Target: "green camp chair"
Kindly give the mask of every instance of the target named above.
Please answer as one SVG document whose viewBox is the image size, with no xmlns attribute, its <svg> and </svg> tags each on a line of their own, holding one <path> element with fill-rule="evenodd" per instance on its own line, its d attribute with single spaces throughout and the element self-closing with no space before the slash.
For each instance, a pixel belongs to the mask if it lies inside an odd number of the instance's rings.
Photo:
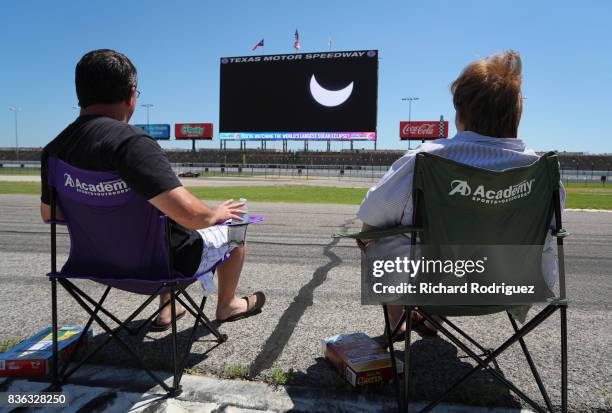
<svg viewBox="0 0 612 413">
<path fill-rule="evenodd" d="M 553 236 L 557 238 L 559 293 L 546 299 L 547 306 L 520 328 L 510 314 L 514 307 L 508 304 L 498 305 L 421 305 L 404 301 L 405 313 L 394 332 L 390 327 L 387 305 L 383 303 L 385 330 L 394 370 L 397 371 L 392 337 L 397 333 L 403 321 L 407 319 L 405 341 L 403 390 L 401 392 L 397 373 L 395 384 L 400 411 L 408 411 L 408 393 L 410 378 L 410 335 L 414 327 L 411 317 L 405 317 L 415 311 L 437 328 L 444 336 L 476 361 L 477 365 L 458 380 L 436 400 L 428 404 L 421 412 L 429 411 L 441 402 L 457 387 L 480 370 L 485 370 L 538 412 L 553 411 L 553 405 L 523 338 L 556 311 L 560 311 L 561 329 L 561 412 L 567 412 L 567 307 L 564 264 L 563 239 L 568 234 L 562 227 L 559 191 L 559 163 L 555 153 L 548 153 L 531 165 L 498 172 L 473 167 L 426 153 L 419 153 L 416 160 L 413 187 L 413 225 L 351 234 L 336 234 L 337 237 L 375 240 L 399 234 L 411 234 L 411 257 L 414 258 L 415 244 L 430 245 L 497 245 L 529 245 L 542 246 L 554 218 Z M 487 349 L 445 317 L 452 316 L 481 316 L 507 311 L 514 334 L 495 350 Z M 496 371 L 488 366 L 515 342 L 519 342 L 546 405 L 546 410 Z M 483 192 L 482 188 L 512 188 L 500 194 Z M 540 266 L 541 252 L 536 262 L 529 263 L 521 259 L 522 265 Z M 541 282 L 541 270 L 533 276 L 536 282 Z M 439 316 L 445 323 L 439 323 L 433 316 Z M 467 344 L 479 349 L 474 352 Z M 529 186 L 520 184 L 530 182 Z"/>
</svg>

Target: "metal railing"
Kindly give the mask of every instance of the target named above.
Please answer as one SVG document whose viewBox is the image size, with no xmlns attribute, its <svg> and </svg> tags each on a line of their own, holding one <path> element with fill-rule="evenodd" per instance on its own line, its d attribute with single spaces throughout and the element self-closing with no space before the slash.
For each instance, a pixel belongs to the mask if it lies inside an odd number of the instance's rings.
<svg viewBox="0 0 612 413">
<path fill-rule="evenodd" d="M 241 164 L 207 163 L 171 163 L 172 167 L 177 175 L 190 175 L 203 178 L 210 177 L 256 177 L 262 179 L 284 178 L 311 179 L 330 178 L 348 180 L 366 180 L 375 181 L 380 179 L 388 170 L 390 166 L 380 165 L 305 165 L 283 164 Z M 610 184 L 612 180 L 612 170 L 576 169 L 561 169 L 561 177 L 563 182 L 584 183 L 601 183 Z M 40 161 L 0 161 L 0 175 L 40 175 Z"/>
<path fill-rule="evenodd" d="M 173 163 L 172 166 L 174 170 L 179 176 L 190 173 L 202 177 L 243 177 L 272 178 L 300 178 L 305 179 L 328 178 L 335 178 L 365 180 L 379 180 L 388 170 L 387 166 L 332 165 L 305 165 L 283 164 L 219 164 Z"/>
</svg>

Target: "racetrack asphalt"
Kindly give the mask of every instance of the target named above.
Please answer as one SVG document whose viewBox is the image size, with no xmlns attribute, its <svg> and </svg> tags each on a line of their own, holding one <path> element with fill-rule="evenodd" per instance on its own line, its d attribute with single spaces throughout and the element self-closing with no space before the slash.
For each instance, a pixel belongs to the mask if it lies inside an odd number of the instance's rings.
<svg viewBox="0 0 612 413">
<path fill-rule="evenodd" d="M 269 380 L 272 370 L 284 370 L 292 384 L 348 390 L 348 386 L 321 356 L 320 339 L 331 335 L 361 331 L 376 337 L 384 332 L 380 307 L 360 305 L 359 251 L 349 240 L 333 240 L 330 235 L 343 229 L 357 229 L 356 206 L 270 203 L 249 203 L 249 212 L 266 216 L 265 222 L 250 227 L 248 253 L 238 293 L 244 294 L 257 290 L 265 291 L 268 300 L 263 312 L 257 316 L 220 327 L 230 338 L 217 348 L 203 331 L 193 348 L 187 364 L 192 373 L 221 376 L 249 368 L 251 380 Z M 608 411 L 612 408 L 612 315 L 610 306 L 612 294 L 612 214 L 603 212 L 585 212 L 567 211 L 564 225 L 573 235 L 567 239 L 566 256 L 569 308 L 569 397 L 571 412 Z M 0 283 L 2 287 L 0 341 L 26 337 L 50 324 L 50 287 L 44 274 L 49 271 L 49 228 L 40 222 L 37 196 L 1 195 L 0 203 Z M 412 341 L 414 399 L 429 400 L 475 364 L 445 339 L 421 339 L 417 336 Z M 560 404 L 559 389 L 560 383 L 559 316 L 555 314 L 525 340 L 556 405 Z M 467 404 L 519 407 L 522 403 L 482 371 L 451 395 L 447 401 Z M 480 317 L 455 318 L 456 323 L 492 347 L 501 344 L 512 332 L 505 314 Z M 542 400 L 519 346 L 515 346 L 496 360 L 503 375 L 536 400 Z M 168 365 L 170 360 L 170 336 L 166 333 L 149 333 L 125 339 L 138 346 L 140 353 L 158 369 Z M 59 303 L 61 325 L 79 325 L 86 321 L 86 313 L 60 288 Z M 108 306 L 124 318 L 143 301 L 144 297 L 113 291 L 107 300 Z M 129 365 L 119 347 L 109 345 L 96 359 L 97 364 Z M 59 236 L 59 263 L 66 259 L 69 246 L 68 235 L 61 228 Z M 179 321 L 181 343 L 187 339 L 193 319 L 186 317 Z M 104 288 L 89 282 L 77 282 L 85 291 L 97 298 Z M 201 287 L 195 284 L 189 288 L 197 302 L 201 296 Z M 204 311 L 214 319 L 214 295 Z M 96 341 L 103 337 L 101 328 L 95 327 Z"/>
</svg>

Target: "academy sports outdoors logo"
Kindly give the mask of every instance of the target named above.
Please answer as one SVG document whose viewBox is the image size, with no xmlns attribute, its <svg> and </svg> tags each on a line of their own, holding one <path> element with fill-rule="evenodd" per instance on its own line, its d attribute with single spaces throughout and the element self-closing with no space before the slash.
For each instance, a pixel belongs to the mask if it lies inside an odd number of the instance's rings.
<svg viewBox="0 0 612 413">
<path fill-rule="evenodd" d="M 486 189 L 484 185 L 480 185 L 473 191 L 467 181 L 459 180 L 453 180 L 450 185 L 451 190 L 448 195 L 461 195 L 466 197 L 472 196 L 472 201 L 481 202 L 487 204 L 494 204 L 505 203 L 528 196 L 531 192 L 535 179 L 529 179 L 503 189 L 496 190 Z"/>
<path fill-rule="evenodd" d="M 108 196 L 121 194 L 130 191 L 130 189 L 124 181 L 120 179 L 98 183 L 97 185 L 87 183 L 82 181 L 77 178 L 73 179 L 69 173 L 64 173 L 65 183 L 65 187 L 76 188 L 76 191 L 91 196 Z"/>
</svg>

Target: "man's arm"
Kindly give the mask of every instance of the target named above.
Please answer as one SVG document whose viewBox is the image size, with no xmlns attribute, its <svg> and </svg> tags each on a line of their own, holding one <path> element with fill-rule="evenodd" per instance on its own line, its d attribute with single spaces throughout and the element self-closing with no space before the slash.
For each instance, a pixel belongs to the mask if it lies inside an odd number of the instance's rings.
<svg viewBox="0 0 612 413">
<path fill-rule="evenodd" d="M 216 207 L 210 208 L 184 188 L 181 186 L 162 193 L 149 200 L 154 206 L 182 226 L 193 229 L 201 229 L 212 226 L 220 222 L 230 219 L 241 219 L 240 215 L 244 214 L 247 212 L 238 208 L 244 207 L 244 202 L 235 202 L 232 200 L 227 200 L 220 204 Z M 51 220 L 51 212 L 50 205 L 41 202 L 40 214 L 43 221 L 48 222 Z M 63 215 L 60 209 L 56 206 L 56 221 L 64 221 Z"/>
<path fill-rule="evenodd" d="M 246 211 L 239 209 L 244 206 L 244 202 L 236 202 L 232 200 L 227 200 L 213 208 L 209 207 L 182 186 L 164 192 L 148 200 L 158 209 L 180 225 L 192 229 L 203 229 L 229 219 L 236 219 L 241 220 L 240 215 L 246 214 Z"/>
<path fill-rule="evenodd" d="M 40 213 L 41 213 L 41 217 L 44 222 L 49 222 L 51 219 L 51 210 L 50 205 L 41 202 Z M 64 219 L 63 215 L 60 209 L 56 206 L 56 221 L 63 221 Z"/>
</svg>

